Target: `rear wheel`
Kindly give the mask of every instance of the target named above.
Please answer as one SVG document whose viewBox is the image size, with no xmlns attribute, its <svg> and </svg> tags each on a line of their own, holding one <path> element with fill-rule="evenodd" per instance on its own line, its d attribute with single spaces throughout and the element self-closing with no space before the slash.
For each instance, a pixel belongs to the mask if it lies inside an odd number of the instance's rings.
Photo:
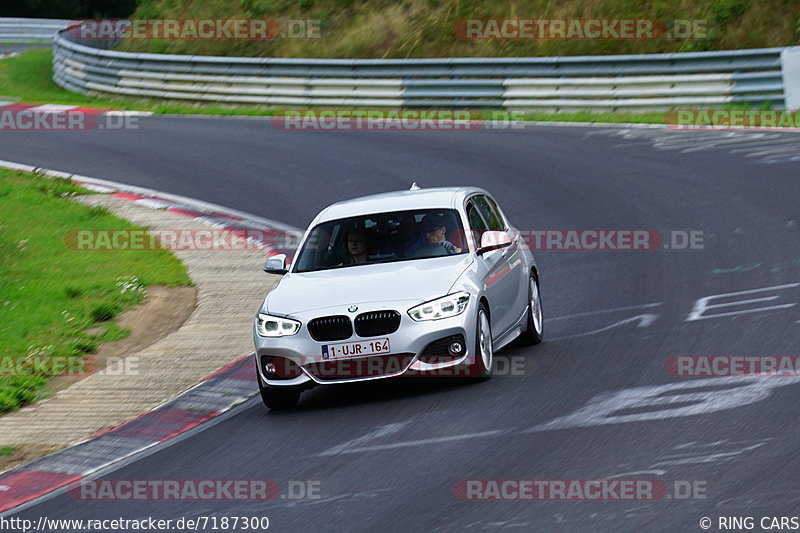
<svg viewBox="0 0 800 533">
<path fill-rule="evenodd" d="M 520 344 L 527 345 L 535 345 L 541 343 L 543 338 L 543 316 L 541 298 L 539 287 L 538 280 L 535 274 L 531 274 L 529 281 L 529 303 L 527 317 L 527 330 L 520 335 L 519 340 Z"/>
<path fill-rule="evenodd" d="M 493 345 L 490 320 L 485 306 L 482 302 L 478 308 L 476 327 L 476 337 L 474 359 L 470 366 L 470 376 L 480 381 L 487 380 L 491 377 L 493 369 Z"/>
<path fill-rule="evenodd" d="M 295 408 L 299 401 L 302 390 L 295 387 L 274 387 L 263 384 L 260 376 L 257 370 L 257 379 L 259 386 L 260 393 L 263 403 L 271 410 L 287 410 Z"/>
</svg>

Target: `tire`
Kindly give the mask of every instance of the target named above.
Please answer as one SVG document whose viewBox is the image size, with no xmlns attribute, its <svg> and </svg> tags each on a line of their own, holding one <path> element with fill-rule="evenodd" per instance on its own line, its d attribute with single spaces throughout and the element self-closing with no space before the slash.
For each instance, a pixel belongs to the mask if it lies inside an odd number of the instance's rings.
<svg viewBox="0 0 800 533">
<path fill-rule="evenodd" d="M 543 338 L 543 316 L 541 298 L 537 275 L 531 274 L 528 286 L 529 290 L 527 322 L 526 330 L 519 336 L 519 344 L 529 346 L 541 343 Z"/>
<path fill-rule="evenodd" d="M 484 381 L 491 378 L 493 370 L 493 357 L 494 353 L 490 321 L 488 312 L 485 305 L 482 302 L 479 306 L 476 321 L 476 332 L 474 360 L 470 363 L 469 374 L 471 378 L 477 381 Z"/>
<path fill-rule="evenodd" d="M 262 381 L 257 369 L 257 379 L 262 400 L 265 406 L 272 410 L 289 410 L 295 408 L 299 401 L 302 390 L 294 387 L 279 387 L 265 386 Z"/>
</svg>

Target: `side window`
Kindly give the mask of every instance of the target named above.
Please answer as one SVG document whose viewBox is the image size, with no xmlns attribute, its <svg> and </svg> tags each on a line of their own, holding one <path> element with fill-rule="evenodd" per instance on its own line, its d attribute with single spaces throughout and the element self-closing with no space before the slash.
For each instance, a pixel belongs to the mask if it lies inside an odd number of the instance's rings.
<svg viewBox="0 0 800 533">
<path fill-rule="evenodd" d="M 467 207 L 467 214 L 470 227 L 470 230 L 477 232 L 479 235 L 488 229 L 488 228 L 481 215 L 476 207 L 472 201 L 470 201 Z"/>
<path fill-rule="evenodd" d="M 488 223 L 488 229 L 495 231 L 502 231 L 506 229 L 504 222 L 494 202 L 487 198 L 486 196 L 481 195 L 474 198 L 475 204 L 485 219 Z"/>
<path fill-rule="evenodd" d="M 477 248 L 480 244 L 481 238 L 484 232 L 488 229 L 486 223 L 477 208 L 471 200 L 469 202 L 466 209 L 469 226 L 468 235 L 472 235 L 474 246 Z"/>
<path fill-rule="evenodd" d="M 504 220 L 504 218 L 501 211 L 497 205 L 494 199 L 486 195 L 486 200 L 492 211 L 496 213 L 496 215 L 499 220 L 503 230 L 507 229 L 507 225 Z"/>
</svg>

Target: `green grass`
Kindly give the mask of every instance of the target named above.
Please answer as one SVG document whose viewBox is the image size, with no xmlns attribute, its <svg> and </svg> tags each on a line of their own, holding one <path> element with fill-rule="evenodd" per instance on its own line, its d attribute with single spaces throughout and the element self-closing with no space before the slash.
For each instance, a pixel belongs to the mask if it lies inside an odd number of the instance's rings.
<svg viewBox="0 0 800 533">
<path fill-rule="evenodd" d="M 20 99 L 25 102 L 34 104 L 47 103 L 79 104 L 84 105 L 95 101 L 81 95 L 65 91 L 56 85 L 52 80 L 52 55 L 50 49 L 34 49 L 25 52 L 15 57 L 7 58 L 0 61 L 0 100 L 7 98 Z"/>
<path fill-rule="evenodd" d="M 191 284 L 185 267 L 167 250 L 146 251 L 82 251 L 71 249 L 65 239 L 69 231 L 98 229 L 109 230 L 137 228 L 102 208 L 87 207 L 71 200 L 70 196 L 88 192 L 67 181 L 0 169 L 0 355 L 80 356 L 95 351 L 101 343 L 121 339 L 129 333 L 112 321 L 116 315 L 142 301 L 145 287 L 153 285 L 183 286 Z M 47 372 L 0 377 L 0 412 L 16 409 L 45 395 L 47 381 L 52 377 Z M 101 327 L 102 333 L 90 334 L 86 330 Z"/>
<path fill-rule="evenodd" d="M 0 447 L 0 456 L 10 456 L 14 454 L 15 452 L 19 450 L 19 448 L 17 447 L 7 446 L 4 446 Z"/>
<path fill-rule="evenodd" d="M 210 105 L 205 106 L 176 103 L 167 103 L 145 99 L 87 96 L 62 89 L 52 81 L 52 52 L 48 49 L 34 49 L 23 52 L 17 56 L 0 60 L 0 100 L 11 100 L 31 104 L 44 104 L 49 103 L 71 105 L 79 105 L 104 109 L 133 110 L 151 111 L 160 114 L 216 114 L 220 115 L 247 114 L 263 115 L 271 113 L 268 109 L 240 108 Z"/>
</svg>

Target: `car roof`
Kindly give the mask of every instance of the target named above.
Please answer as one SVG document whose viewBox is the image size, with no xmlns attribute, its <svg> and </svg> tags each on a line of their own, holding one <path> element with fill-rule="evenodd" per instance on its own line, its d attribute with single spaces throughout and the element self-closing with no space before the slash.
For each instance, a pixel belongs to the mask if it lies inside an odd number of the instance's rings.
<svg viewBox="0 0 800 533">
<path fill-rule="evenodd" d="M 351 199 L 333 204 L 321 212 L 315 219 L 315 223 L 375 213 L 421 209 L 450 209 L 461 204 L 461 200 L 472 194 L 477 193 L 487 194 L 485 190 L 475 187 L 437 187 L 433 188 L 423 188 L 383 193 Z"/>
</svg>

